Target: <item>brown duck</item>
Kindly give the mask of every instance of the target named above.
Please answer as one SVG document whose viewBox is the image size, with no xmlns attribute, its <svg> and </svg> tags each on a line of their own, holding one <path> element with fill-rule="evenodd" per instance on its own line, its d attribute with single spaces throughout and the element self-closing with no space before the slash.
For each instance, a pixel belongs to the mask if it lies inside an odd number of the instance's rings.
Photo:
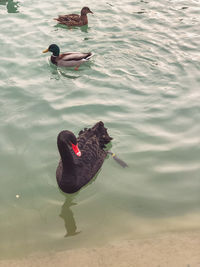
<svg viewBox="0 0 200 267">
<path fill-rule="evenodd" d="M 87 14 L 90 13 L 94 14 L 93 13 L 88 7 L 83 7 L 81 11 L 81 15 L 75 14 L 63 15 L 59 15 L 59 17 L 54 19 L 57 20 L 59 24 L 63 24 L 69 26 L 83 26 L 88 24 L 88 21 Z"/>
</svg>

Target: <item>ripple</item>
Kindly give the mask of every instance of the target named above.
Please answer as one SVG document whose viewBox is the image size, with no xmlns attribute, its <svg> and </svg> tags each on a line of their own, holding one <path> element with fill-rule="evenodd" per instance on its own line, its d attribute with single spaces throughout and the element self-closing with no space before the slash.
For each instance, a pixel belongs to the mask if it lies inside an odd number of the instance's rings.
<svg viewBox="0 0 200 267">
<path fill-rule="evenodd" d="M 31 253 L 37 251 L 61 249 L 105 243 L 135 235 L 139 231 L 143 235 L 141 224 L 148 226 L 148 233 L 155 233 L 155 227 L 149 227 L 153 218 L 157 225 L 171 223 L 171 229 L 186 229 L 180 218 L 186 218 L 192 228 L 191 214 L 195 213 L 199 216 L 199 131 L 199 69 L 199 2 L 194 0 L 188 1 L 139 1 L 134 3 L 128 0 L 122 2 L 118 0 L 114 2 L 102 1 L 97 4 L 91 1 L 87 4 L 95 14 L 89 17 L 89 27 L 70 29 L 58 27 L 53 19 L 59 14 L 74 12 L 78 13 L 82 2 L 68 3 L 62 0 L 57 3 L 49 2 L 19 2 L 18 13 L 7 13 L 6 0 L 0 7 L 2 29 L 0 33 L 1 42 L 0 93 L 1 114 L 0 125 L 0 159 L 3 164 L 1 170 L 1 213 L 3 220 L 0 225 L 2 236 L 1 248 L 5 251 L 1 257 L 8 257 Z M 81 128 L 91 126 L 99 120 L 103 120 L 113 139 L 110 149 L 129 164 L 129 168 L 123 170 L 110 156 L 106 159 L 96 179 L 85 188 L 75 195 L 72 202 L 77 205 L 67 206 L 66 212 L 71 215 L 70 227 L 74 221 L 81 234 L 69 238 L 63 238 L 66 234 L 65 222 L 60 216 L 68 196 L 59 192 L 55 177 L 55 172 L 59 157 L 56 145 L 56 138 L 59 131 L 65 129 L 72 130 L 76 135 Z M 41 53 L 51 43 L 57 43 L 63 51 L 91 51 L 95 54 L 91 61 L 81 66 L 79 70 L 57 68 L 49 62 L 49 56 Z M 180 219 L 174 225 L 170 218 L 175 215 Z M 16 194 L 21 195 L 17 201 Z"/>
</svg>

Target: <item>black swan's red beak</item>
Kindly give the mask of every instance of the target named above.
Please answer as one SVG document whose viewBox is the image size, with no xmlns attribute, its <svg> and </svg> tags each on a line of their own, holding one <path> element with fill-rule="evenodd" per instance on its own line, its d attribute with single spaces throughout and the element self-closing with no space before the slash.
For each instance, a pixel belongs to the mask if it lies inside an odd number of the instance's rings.
<svg viewBox="0 0 200 267">
<path fill-rule="evenodd" d="M 79 157 L 81 156 L 81 152 L 78 147 L 78 143 L 77 145 L 74 145 L 72 142 L 72 148 L 75 154 Z"/>
</svg>

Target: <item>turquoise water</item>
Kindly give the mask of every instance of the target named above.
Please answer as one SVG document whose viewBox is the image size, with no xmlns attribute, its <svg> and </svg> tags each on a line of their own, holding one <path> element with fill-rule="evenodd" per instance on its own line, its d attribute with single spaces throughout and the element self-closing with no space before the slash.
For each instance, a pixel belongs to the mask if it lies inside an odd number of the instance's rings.
<svg viewBox="0 0 200 267">
<path fill-rule="evenodd" d="M 200 115 L 199 64 L 200 25 L 199 12 L 200 2 L 195 0 L 185 1 L 136 1 L 102 1 L 97 4 L 92 1 L 86 2 L 95 15 L 89 15 L 89 25 L 83 28 L 69 29 L 57 25 L 53 19 L 59 14 L 78 12 L 85 2 L 77 1 L 71 3 L 63 0 L 55 1 L 0 1 L 1 45 L 0 84 L 0 160 L 1 164 L 0 195 L 0 234 L 1 238 L 0 251 L 0 259 L 15 258 L 39 252 L 53 251 L 103 245 L 115 241 L 145 237 L 163 232 L 199 229 L 200 209 L 200 171 L 199 156 L 200 150 L 199 123 Z M 64 129 L 72 130 L 76 135 L 80 129 L 91 126 L 99 120 L 103 120 L 113 139 L 112 150 L 130 166 L 124 170 L 111 158 L 107 158 L 99 174 L 90 184 L 74 195 L 65 195 L 59 191 L 55 177 L 55 172 L 59 158 L 56 143 L 57 134 Z M 91 51 L 95 54 L 91 61 L 81 66 L 77 72 L 72 69 L 58 69 L 49 63 L 49 55 L 41 53 L 52 43 L 58 44 L 62 51 Z"/>
</svg>

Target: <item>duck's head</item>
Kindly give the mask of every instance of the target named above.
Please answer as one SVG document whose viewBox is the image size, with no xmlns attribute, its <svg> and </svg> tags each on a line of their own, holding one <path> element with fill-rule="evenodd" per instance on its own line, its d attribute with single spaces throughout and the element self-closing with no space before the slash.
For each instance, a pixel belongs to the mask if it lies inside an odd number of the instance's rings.
<svg viewBox="0 0 200 267">
<path fill-rule="evenodd" d="M 59 133 L 57 141 L 59 145 L 61 142 L 61 144 L 70 146 L 73 150 L 75 154 L 79 157 L 81 156 L 81 151 L 79 150 L 76 136 L 70 131 L 64 130 Z"/>
<path fill-rule="evenodd" d="M 43 53 L 50 52 L 52 52 L 54 56 L 59 56 L 60 52 L 60 48 L 55 44 L 51 44 L 47 49 L 43 51 Z"/>
<path fill-rule="evenodd" d="M 88 13 L 92 13 L 93 15 L 93 12 L 87 7 L 83 7 L 81 11 L 81 15 L 87 15 Z"/>
</svg>

